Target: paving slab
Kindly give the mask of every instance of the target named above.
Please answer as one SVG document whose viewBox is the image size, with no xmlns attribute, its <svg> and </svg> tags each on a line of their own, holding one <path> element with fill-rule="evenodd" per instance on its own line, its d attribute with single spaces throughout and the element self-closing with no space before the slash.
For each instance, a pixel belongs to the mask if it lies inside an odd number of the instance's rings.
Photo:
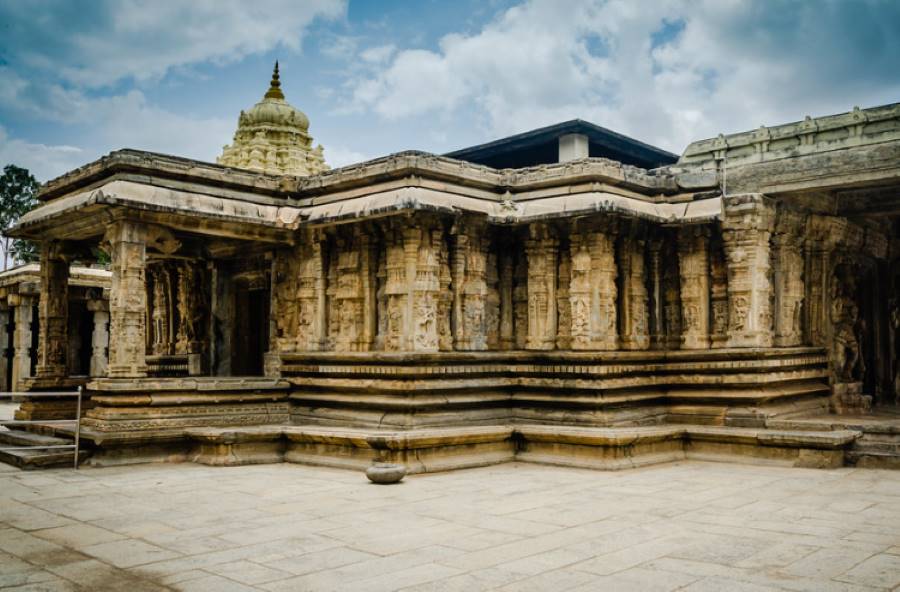
<svg viewBox="0 0 900 592">
<path fill-rule="evenodd" d="M 370 485 L 361 472 L 285 464 L 223 468 L 184 464 L 50 470 L 40 473 L 0 470 L 0 589 L 33 590 L 229 591 L 362 590 L 448 591 L 505 590 L 762 590 L 872 592 L 900 587 L 900 472 L 849 468 L 821 470 L 695 462 L 682 462 L 617 473 L 516 463 L 463 471 L 409 476 L 403 483 L 387 487 Z"/>
</svg>

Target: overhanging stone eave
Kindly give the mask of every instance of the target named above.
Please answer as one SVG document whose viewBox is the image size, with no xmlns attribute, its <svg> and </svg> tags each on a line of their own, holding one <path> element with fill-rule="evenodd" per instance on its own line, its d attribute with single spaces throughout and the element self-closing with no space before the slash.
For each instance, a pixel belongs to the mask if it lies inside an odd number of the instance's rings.
<svg viewBox="0 0 900 592">
<path fill-rule="evenodd" d="M 772 160 L 729 166 L 727 186 L 730 192 L 759 192 L 772 196 L 802 192 L 824 192 L 842 189 L 889 184 L 900 181 L 900 142 L 869 145 L 801 156 L 790 159 Z"/>
<path fill-rule="evenodd" d="M 273 175 L 165 154 L 129 149 L 115 151 L 49 181 L 43 185 L 38 195 L 39 201 L 48 202 L 70 193 L 84 191 L 119 175 L 145 175 L 169 179 L 178 179 L 203 185 L 253 193 L 266 196 L 282 196 L 285 191 L 283 184 L 288 177 Z"/>
<path fill-rule="evenodd" d="M 422 188 L 408 187 L 342 201 L 303 208 L 303 225 L 316 226 L 357 221 L 420 211 L 431 211 L 453 215 L 470 214 L 485 216 L 493 224 L 517 224 L 546 219 L 591 215 L 614 214 L 664 223 L 709 221 L 721 217 L 721 199 L 715 198 L 677 203 L 654 203 L 608 192 L 596 191 L 537 198 L 526 201 L 509 200 L 497 202 Z"/>
<path fill-rule="evenodd" d="M 89 239 L 103 234 L 107 225 L 113 220 L 127 218 L 160 225 L 200 235 L 272 242 L 290 242 L 299 219 L 299 209 L 264 205 L 118 180 L 89 191 L 70 195 L 50 201 L 23 216 L 10 234 L 18 237 L 37 239 Z"/>
</svg>

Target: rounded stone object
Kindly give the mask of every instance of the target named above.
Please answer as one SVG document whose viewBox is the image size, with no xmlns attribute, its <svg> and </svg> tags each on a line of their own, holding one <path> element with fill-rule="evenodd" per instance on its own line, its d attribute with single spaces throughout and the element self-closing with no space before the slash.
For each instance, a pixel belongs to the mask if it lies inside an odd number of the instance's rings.
<svg viewBox="0 0 900 592">
<path fill-rule="evenodd" d="M 366 475 L 369 480 L 377 484 L 391 484 L 400 482 L 406 474 L 407 470 L 404 465 L 391 463 L 375 462 L 366 470 Z"/>
</svg>

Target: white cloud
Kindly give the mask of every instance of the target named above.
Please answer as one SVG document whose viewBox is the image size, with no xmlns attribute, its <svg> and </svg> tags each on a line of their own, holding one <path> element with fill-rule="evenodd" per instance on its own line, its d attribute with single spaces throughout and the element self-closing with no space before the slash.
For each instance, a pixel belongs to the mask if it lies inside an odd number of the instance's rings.
<svg viewBox="0 0 900 592">
<path fill-rule="evenodd" d="M 0 10 L 0 16 L 18 24 L 8 31 L 8 58 L 38 69 L 52 69 L 69 83 L 86 87 L 102 87 L 130 77 L 140 81 L 161 79 L 171 68 L 206 62 L 229 63 L 249 55 L 269 51 L 279 44 L 299 52 L 305 28 L 316 18 L 335 19 L 346 13 L 346 2 L 342 0 L 253 0 L 193 0 L 189 2 L 146 0 L 120 0 L 72 5 L 46 0 L 36 6 L 32 3 L 9 3 Z M 43 37 L 47 37 L 46 43 L 37 42 Z"/>
<path fill-rule="evenodd" d="M 36 143 L 30 143 L 23 140 L 10 137 L 4 128 L 0 125 L 0 168 L 9 164 L 13 164 L 29 170 L 39 181 L 44 182 L 78 166 L 84 164 L 83 150 L 77 147 L 64 145 L 48 145 Z"/>
<path fill-rule="evenodd" d="M 327 164 L 333 168 L 337 168 L 370 160 L 372 157 L 363 153 L 341 146 L 326 146 L 324 150 L 324 154 Z"/>
<path fill-rule="evenodd" d="M 509 9 L 472 35 L 447 34 L 436 50 L 408 49 L 394 53 L 382 66 L 351 82 L 347 102 L 358 110 L 370 110 L 391 121 L 434 113 L 467 116 L 472 126 L 483 119 L 490 134 L 505 135 L 576 117 L 586 119 L 677 152 L 691 140 L 799 119 L 808 112 L 818 115 L 897 100 L 900 90 L 900 72 L 892 62 L 900 52 L 900 3 L 885 1 L 800 3 L 787 1 L 751 2 L 736 0 L 663 0 L 653 3 L 618 0 L 588 2 L 536 0 Z"/>
<path fill-rule="evenodd" d="M 236 121 L 215 118 L 195 117 L 174 113 L 150 104 L 140 91 L 133 90 L 125 94 L 95 99 L 80 98 L 73 106 L 73 113 L 81 117 L 80 122 L 90 127 L 91 133 L 84 146 L 50 145 L 29 142 L 19 138 L 9 137 L 8 133 L 0 127 L 0 164 L 13 163 L 28 169 L 41 181 L 46 181 L 99 157 L 110 150 L 128 148 L 160 152 L 212 162 L 221 152 L 222 146 L 230 140 L 236 126 Z"/>
<path fill-rule="evenodd" d="M 397 49 L 394 44 L 387 44 L 368 48 L 360 52 L 359 56 L 364 62 L 378 64 L 386 62 L 393 56 Z"/>
</svg>

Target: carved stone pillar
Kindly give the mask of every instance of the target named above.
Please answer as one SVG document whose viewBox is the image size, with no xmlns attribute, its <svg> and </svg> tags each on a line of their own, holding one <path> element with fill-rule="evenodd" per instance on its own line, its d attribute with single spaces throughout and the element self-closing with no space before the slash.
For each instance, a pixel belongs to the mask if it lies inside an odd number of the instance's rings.
<svg viewBox="0 0 900 592">
<path fill-rule="evenodd" d="M 805 288 L 803 275 L 804 267 L 804 257 L 802 249 L 805 222 L 801 214 L 789 210 L 779 209 L 776 219 L 775 232 L 772 237 L 773 282 L 774 286 L 774 346 L 797 346 L 803 344 L 803 302 L 805 295 Z"/>
<path fill-rule="evenodd" d="M 442 339 L 442 325 L 439 317 L 442 307 L 440 290 L 445 272 L 443 263 L 447 256 L 443 238 L 443 231 L 436 222 L 425 217 L 406 222 L 403 227 L 398 220 L 387 230 L 386 279 L 384 292 L 387 299 L 387 333 L 384 340 L 384 348 L 389 351 L 439 351 Z"/>
<path fill-rule="evenodd" d="M 146 275 L 150 308 L 150 326 L 148 332 L 150 339 L 149 349 L 155 355 L 169 355 L 175 353 L 172 326 L 172 314 L 173 310 L 171 277 L 164 261 L 155 259 L 147 268 Z"/>
<path fill-rule="evenodd" d="M 36 376 L 41 379 L 62 379 L 68 375 L 68 291 L 69 263 L 64 257 L 59 243 L 54 241 L 45 241 L 41 247 L 41 290 L 39 304 L 39 325 L 38 358 L 36 368 Z"/>
<path fill-rule="evenodd" d="M 147 229 L 144 225 L 128 221 L 118 221 L 110 227 L 105 238 L 110 253 L 112 275 L 110 297 L 110 331 L 108 375 L 112 377 L 133 378 L 147 376 L 146 353 L 146 324 L 147 296 L 145 282 Z"/>
<path fill-rule="evenodd" d="M 617 304 L 618 292 L 616 281 L 618 273 L 615 258 L 615 239 L 612 227 L 606 226 L 599 229 L 581 230 L 571 234 L 571 279 L 569 289 L 571 308 L 571 347 L 575 350 L 617 350 L 619 345 L 617 326 Z"/>
<path fill-rule="evenodd" d="M 8 301 L 14 312 L 15 329 L 13 335 L 13 361 L 11 377 L 11 387 L 13 391 L 20 391 L 25 389 L 25 380 L 31 377 L 33 305 L 33 300 L 31 296 L 16 294 L 8 296 Z"/>
<path fill-rule="evenodd" d="M 276 319 L 279 324 L 287 323 L 283 330 L 288 340 L 292 334 L 297 351 L 320 351 L 324 345 L 326 328 L 326 276 L 324 235 L 319 229 L 304 233 L 300 244 L 291 256 L 296 258 L 295 262 L 285 267 L 287 273 L 297 275 L 287 279 L 278 292 L 279 316 L 283 312 L 288 315 L 287 319 Z"/>
<path fill-rule="evenodd" d="M 5 301 L 0 304 L 0 392 L 4 392 L 10 390 L 9 381 L 9 371 L 8 356 L 10 356 L 10 336 L 8 331 L 10 316 L 10 312 Z"/>
<path fill-rule="evenodd" d="M 411 273 L 412 301 L 411 314 L 413 334 L 409 349 L 416 351 L 439 351 L 441 339 L 441 286 L 442 262 L 449 259 L 443 237 L 443 231 L 439 224 L 430 220 L 424 220 L 421 238 L 417 240 L 418 248 L 414 262 L 413 273 Z M 479 324 L 483 324 L 483 310 Z"/>
<path fill-rule="evenodd" d="M 357 229 L 360 247 L 360 288 L 362 296 L 361 302 L 362 308 L 362 325 L 359 346 L 360 351 L 368 351 L 373 348 L 377 329 L 377 312 L 375 275 L 377 270 L 377 261 L 376 246 L 373 241 L 370 229 L 361 227 Z"/>
<path fill-rule="evenodd" d="M 499 346 L 501 350 L 510 350 L 515 347 L 513 285 L 514 258 L 511 249 L 504 249 L 498 254 L 499 264 L 499 297 L 500 301 Z"/>
<path fill-rule="evenodd" d="M 537 223 L 530 226 L 530 237 L 526 242 L 527 264 L 528 330 L 526 344 L 526 349 L 535 350 L 551 350 L 555 347 L 557 332 L 557 309 L 556 294 L 558 247 L 558 241 L 545 224 Z"/>
<path fill-rule="evenodd" d="M 729 309 L 728 296 L 728 276 L 727 267 L 721 235 L 713 234 L 710 241 L 710 277 L 711 283 L 710 288 L 711 326 L 711 347 L 718 348 L 726 346 L 728 342 Z"/>
<path fill-rule="evenodd" d="M 90 300 L 87 305 L 88 310 L 93 313 L 92 350 L 89 373 L 91 377 L 101 377 L 106 376 L 108 363 L 109 327 L 109 305 L 107 301 L 103 300 Z"/>
<path fill-rule="evenodd" d="M 709 231 L 706 227 L 688 226 L 679 229 L 678 239 L 679 245 L 680 293 L 682 308 L 682 349 L 708 349 L 710 345 L 709 327 L 710 307 L 709 272 L 709 257 L 708 253 Z"/>
<path fill-rule="evenodd" d="M 666 348 L 665 327 L 664 321 L 665 317 L 664 287 L 661 266 L 661 253 L 663 245 L 662 237 L 654 237 L 647 242 L 649 267 L 648 272 L 650 284 L 649 303 L 649 309 L 650 345 L 651 349 L 662 349 Z"/>
<path fill-rule="evenodd" d="M 683 330 L 682 324 L 681 279 L 676 231 L 667 229 L 663 240 L 662 258 L 664 262 L 662 282 L 663 290 L 663 295 L 665 338 L 665 348 L 671 350 L 675 350 L 681 347 Z"/>
<path fill-rule="evenodd" d="M 760 194 L 724 196 L 722 228 L 728 267 L 729 331 L 728 347 L 771 347 L 773 343 L 772 318 L 770 300 L 771 295 L 770 268 L 770 238 L 774 225 L 774 202 Z"/>
<path fill-rule="evenodd" d="M 500 331 L 501 299 L 499 283 L 498 256 L 494 250 L 490 248 L 487 258 L 487 268 L 486 275 L 487 293 L 485 307 L 485 328 L 487 344 L 487 349 L 492 350 L 497 350 L 500 346 Z"/>
<path fill-rule="evenodd" d="M 512 292 L 513 302 L 513 328 L 515 349 L 526 349 L 529 326 L 528 273 L 528 258 L 524 252 L 517 252 L 513 273 L 513 288 Z"/>
<path fill-rule="evenodd" d="M 468 221 L 460 221 L 453 230 L 454 240 L 450 258 L 453 292 L 453 334 L 454 350 L 483 350 L 487 349 L 487 251 L 488 244 L 485 224 Z"/>
<path fill-rule="evenodd" d="M 645 270 L 644 251 L 646 242 L 641 236 L 636 234 L 638 230 L 634 226 L 621 242 L 619 262 L 621 277 L 621 348 L 627 350 L 643 350 L 648 348 L 650 344 L 649 330 L 647 321 L 648 297 L 645 280 Z"/>
<path fill-rule="evenodd" d="M 211 306 L 209 292 L 209 284 L 205 266 L 200 262 L 193 260 L 180 261 L 172 272 L 176 279 L 176 297 L 172 298 L 177 309 L 177 323 L 174 347 L 176 353 L 187 354 L 189 375 L 202 375 L 205 371 L 204 362 L 208 345 L 208 321 Z M 269 332 L 275 334 L 278 330 Z"/>
<path fill-rule="evenodd" d="M 560 249 L 558 269 L 557 287 L 557 299 L 558 321 L 556 344 L 556 349 L 567 350 L 571 349 L 571 332 L 572 324 L 570 295 L 569 290 L 571 282 L 571 253 L 568 245 Z"/>
</svg>

